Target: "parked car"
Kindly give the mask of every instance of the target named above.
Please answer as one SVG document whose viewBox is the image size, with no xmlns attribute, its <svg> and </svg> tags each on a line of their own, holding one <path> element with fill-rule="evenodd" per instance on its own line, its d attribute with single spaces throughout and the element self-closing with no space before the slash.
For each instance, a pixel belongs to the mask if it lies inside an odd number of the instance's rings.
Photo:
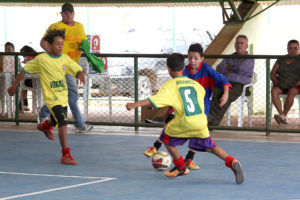
<svg viewBox="0 0 300 200">
<path fill-rule="evenodd" d="M 169 30 L 157 30 L 153 32 L 137 32 L 132 30 L 126 34 L 123 40 L 120 52 L 118 53 L 127 54 L 167 54 L 175 52 L 186 54 L 191 43 L 200 43 L 205 50 L 211 42 L 214 36 L 207 31 L 203 31 L 199 29 L 188 32 L 178 32 L 174 33 Z M 134 97 L 134 58 L 125 58 L 108 58 L 108 67 L 106 75 L 110 79 L 105 78 L 105 82 L 102 75 L 93 75 L 92 77 L 93 88 L 99 89 L 99 95 L 101 96 L 100 92 L 107 91 L 114 96 L 127 96 Z M 138 60 L 138 70 L 139 78 L 138 83 L 139 99 L 147 98 L 149 96 L 153 94 L 170 78 L 168 74 L 166 63 L 166 58 L 158 58 L 140 57 Z"/>
</svg>

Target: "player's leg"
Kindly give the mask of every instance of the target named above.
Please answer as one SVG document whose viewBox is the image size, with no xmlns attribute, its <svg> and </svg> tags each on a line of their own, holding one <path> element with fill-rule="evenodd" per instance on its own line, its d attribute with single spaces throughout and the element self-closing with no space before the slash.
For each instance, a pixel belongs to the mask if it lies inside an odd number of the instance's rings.
<svg viewBox="0 0 300 200">
<path fill-rule="evenodd" d="M 189 169 L 195 170 L 199 169 L 199 166 L 196 164 L 195 164 L 193 160 L 194 158 L 195 153 L 196 153 L 194 149 L 190 148 L 185 158 L 185 162 L 186 162 Z"/>
<path fill-rule="evenodd" d="M 70 152 L 70 148 L 68 147 L 67 138 L 67 106 L 63 107 L 59 105 L 58 106 L 54 106 L 51 110 L 53 113 L 53 115 L 51 115 L 56 121 L 57 123 L 59 136 L 60 142 L 62 148 L 62 152 L 61 163 L 63 164 L 76 165 L 77 163 L 75 159 L 72 156 Z"/>
<path fill-rule="evenodd" d="M 223 160 L 225 161 L 225 165 L 229 168 L 231 168 L 235 176 L 235 179 L 237 184 L 241 184 L 243 183 L 245 178 L 245 174 L 243 170 L 240 162 L 233 157 L 228 155 L 222 148 L 216 145 L 215 148 L 209 149 L 207 149 L 207 151 L 213 153 Z"/>
<path fill-rule="evenodd" d="M 153 146 L 149 147 L 148 148 L 145 152 L 144 150 L 144 155 L 148 157 L 152 157 L 160 148 L 162 144 L 162 142 L 159 138 L 154 142 Z M 168 114 L 167 118 L 166 116 L 165 124 L 164 128 L 162 132 L 163 132 L 165 128 L 167 123 L 171 121 L 174 117 L 174 114 L 170 113 L 172 114 Z"/>
<path fill-rule="evenodd" d="M 173 158 L 173 162 L 175 166 L 174 168 L 170 170 L 165 172 L 164 174 L 169 177 L 174 177 L 188 174 L 189 173 L 189 169 L 187 168 L 187 164 L 185 163 L 183 158 L 179 152 L 176 146 L 180 146 L 184 144 L 188 139 L 186 138 L 180 138 L 172 137 L 168 135 L 163 131 L 163 132 L 160 137 L 160 139 L 165 145 L 165 146 Z"/>
<path fill-rule="evenodd" d="M 42 123 L 47 120 L 47 119 L 51 114 L 51 113 L 47 106 L 45 105 L 42 106 L 42 107 L 38 109 L 37 113 L 38 117 L 37 115 L 38 119 L 38 123 Z"/>
<path fill-rule="evenodd" d="M 153 146 L 148 147 L 148 148 L 145 152 L 144 150 L 144 155 L 148 157 L 152 157 L 160 148 L 162 144 L 162 142 L 158 139 L 154 142 Z"/>
<path fill-rule="evenodd" d="M 37 129 L 43 132 L 48 139 L 53 140 L 55 139 L 55 137 L 53 133 L 52 134 L 52 130 L 56 124 L 56 122 L 52 115 L 50 116 L 51 120 L 45 120 L 41 122 L 40 121 L 40 119 L 38 120 L 40 123 L 37 124 Z M 51 115 L 51 113 L 47 106 L 45 105 L 42 107 L 44 111 L 49 112 Z M 41 114 L 43 115 L 46 113 Z M 38 114 L 39 116 L 39 113 Z"/>
</svg>

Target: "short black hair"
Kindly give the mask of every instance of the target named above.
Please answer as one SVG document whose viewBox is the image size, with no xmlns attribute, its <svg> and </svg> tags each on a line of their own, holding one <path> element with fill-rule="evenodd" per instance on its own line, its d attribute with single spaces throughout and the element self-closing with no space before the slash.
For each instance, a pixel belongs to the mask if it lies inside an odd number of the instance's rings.
<svg viewBox="0 0 300 200">
<path fill-rule="evenodd" d="M 70 3 L 66 3 L 62 5 L 62 12 L 71 11 L 69 12 L 74 12 L 74 9 L 72 4 Z"/>
<path fill-rule="evenodd" d="M 45 35 L 44 40 L 50 43 L 51 44 L 53 44 L 54 38 L 58 36 L 63 37 L 61 38 L 65 39 L 65 29 L 57 30 L 59 29 L 49 29 L 51 30 L 47 30 L 46 37 Z"/>
<path fill-rule="evenodd" d="M 189 46 L 188 53 L 193 52 L 198 52 L 202 58 L 204 55 L 203 50 L 203 46 L 202 48 L 201 44 L 197 43 L 193 43 L 195 44 L 192 44 Z"/>
<path fill-rule="evenodd" d="M 297 40 L 293 39 L 289 41 L 287 45 L 288 46 L 291 44 L 297 44 L 299 47 L 299 41 Z"/>
<path fill-rule="evenodd" d="M 21 54 L 22 53 L 37 53 L 33 48 L 27 45 L 26 45 L 24 46 L 20 49 Z"/>
<path fill-rule="evenodd" d="M 167 66 L 173 71 L 180 71 L 184 69 L 184 56 L 182 54 L 178 53 L 172 53 L 169 57 L 168 55 L 167 62 Z"/>
<path fill-rule="evenodd" d="M 10 42 L 7 42 L 6 41 L 5 46 L 10 46 L 14 49 L 12 50 L 15 50 L 14 44 Z"/>
</svg>

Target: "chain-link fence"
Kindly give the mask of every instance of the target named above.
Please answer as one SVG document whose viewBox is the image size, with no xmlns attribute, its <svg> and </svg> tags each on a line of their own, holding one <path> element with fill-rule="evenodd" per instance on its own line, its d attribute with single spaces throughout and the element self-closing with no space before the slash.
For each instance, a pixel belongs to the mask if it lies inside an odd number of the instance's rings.
<svg viewBox="0 0 300 200">
<path fill-rule="evenodd" d="M 97 124 L 135 126 L 163 126 L 163 115 L 165 109 L 156 110 L 139 108 L 134 111 L 127 111 L 125 107 L 125 103 L 144 99 L 149 96 L 154 95 L 165 82 L 170 79 L 166 64 L 166 59 L 167 55 L 115 54 L 100 54 L 97 56 L 106 57 L 107 61 L 107 69 L 101 74 L 89 70 L 86 77 L 87 81 L 85 86 L 79 86 L 79 106 L 83 116 L 89 124 Z M 295 99 L 293 104 L 288 113 L 287 125 L 278 124 L 273 116 L 278 113 L 277 109 L 273 106 L 271 99 L 271 92 L 272 84 L 270 80 L 270 72 L 274 64 L 278 58 L 283 58 L 283 56 L 249 56 L 247 57 L 233 57 L 238 59 L 255 59 L 254 75 L 249 86 L 250 95 L 243 95 L 233 103 L 224 116 L 219 126 L 212 128 L 221 129 L 264 131 L 268 133 L 273 131 L 280 132 L 299 132 L 300 118 L 300 94 L 296 95 L 295 98 L 288 99 L 289 103 Z M 26 111 L 18 112 L 19 107 L 23 108 L 22 103 L 15 103 L 19 95 L 23 98 L 22 93 L 19 91 L 15 97 L 9 97 L 6 91 L 14 78 L 15 74 L 11 72 L 2 72 L 0 73 L 1 83 L 1 107 L 0 120 L 5 121 L 36 121 L 37 108 L 42 105 L 41 91 L 38 77 L 30 77 L 34 83 L 34 88 L 21 87 L 21 90 L 27 90 L 27 97 L 30 111 Z M 234 58 L 231 56 L 206 56 L 205 62 L 212 63 L 213 69 L 224 58 Z M 154 120 L 161 121 L 161 123 L 155 124 L 147 124 L 143 122 L 147 118 Z M 72 114 L 69 109 L 68 120 L 72 123 L 73 121 Z M 281 94 L 281 99 L 285 100 L 288 94 Z M 15 60 L 21 55 L 14 52 Z M 282 110 L 286 104 L 282 103 Z M 18 65 L 18 61 L 13 64 Z M 14 69 L 20 69 L 18 66 Z"/>
</svg>

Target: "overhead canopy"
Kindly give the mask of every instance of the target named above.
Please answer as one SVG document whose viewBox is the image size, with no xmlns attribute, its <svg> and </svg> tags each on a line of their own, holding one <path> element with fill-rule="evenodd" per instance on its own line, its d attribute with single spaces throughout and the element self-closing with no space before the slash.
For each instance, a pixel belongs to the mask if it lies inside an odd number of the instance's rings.
<svg viewBox="0 0 300 200">
<path fill-rule="evenodd" d="M 114 7 L 114 6 L 118 7 L 135 6 L 219 6 L 219 0 L 44 0 L 40 1 L 34 0 L 0 0 L 0 5 L 5 6 L 59 6 L 64 3 L 68 2 L 79 5 L 86 6 L 110 6 Z M 276 5 L 300 5 L 300 0 L 280 0 Z M 277 0 L 247 0 L 250 1 L 256 1 L 259 3 L 268 5 L 273 3 Z M 241 2 L 241 0 L 231 0 L 237 2 Z"/>
</svg>

